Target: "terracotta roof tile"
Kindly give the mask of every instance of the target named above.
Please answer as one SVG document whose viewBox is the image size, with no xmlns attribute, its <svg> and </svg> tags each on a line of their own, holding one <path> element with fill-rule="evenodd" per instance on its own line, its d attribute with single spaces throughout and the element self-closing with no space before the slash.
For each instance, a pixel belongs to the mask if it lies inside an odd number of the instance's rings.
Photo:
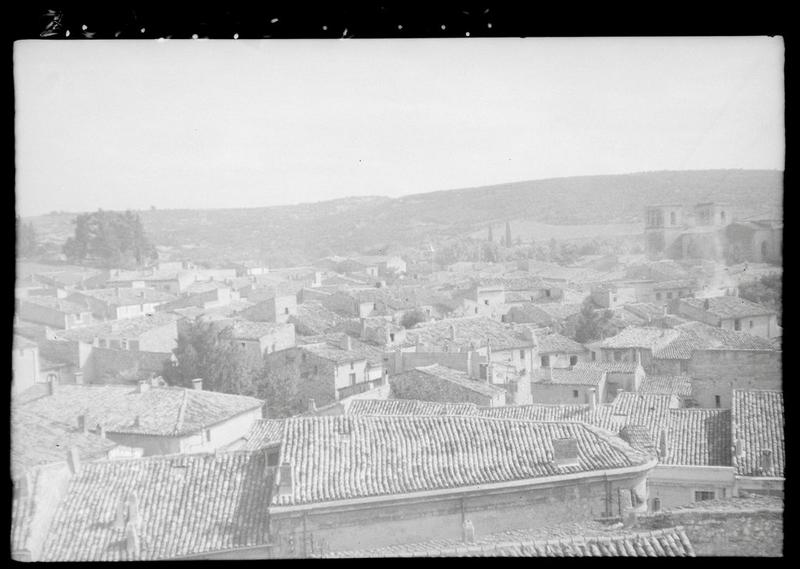
<svg viewBox="0 0 800 569">
<path fill-rule="evenodd" d="M 505 392 L 505 390 L 492 384 L 470 378 L 467 373 L 450 368 L 437 364 L 432 364 L 427 366 L 416 367 L 413 371 L 420 372 L 424 374 L 438 378 L 456 385 L 462 388 L 468 389 L 489 397 L 493 397 L 497 395 Z M 404 372 L 405 375 L 410 372 Z"/>
<path fill-rule="evenodd" d="M 413 400 L 371 400 L 364 399 L 350 401 L 346 414 L 353 415 L 384 415 L 388 416 L 397 415 L 475 415 L 479 412 L 477 406 L 471 403 L 443 403 Z"/>
<path fill-rule="evenodd" d="M 272 478 L 265 466 L 265 453 L 229 453 L 177 455 L 128 460 L 102 461 L 85 464 L 70 482 L 66 495 L 57 510 L 44 545 L 42 561 L 111 561 L 167 559 L 186 555 L 262 545 L 268 541 L 268 507 Z M 126 500 L 132 491 L 136 493 L 141 521 L 139 534 L 140 552 L 137 557 L 126 552 L 125 530 L 114 527 L 115 513 L 119 500 Z"/>
<path fill-rule="evenodd" d="M 190 434 L 248 411 L 259 408 L 263 405 L 263 401 L 250 397 L 200 390 L 171 387 L 151 387 L 141 394 L 137 386 L 115 385 L 59 385 L 54 394 L 38 398 L 23 405 L 22 410 L 66 424 L 73 424 L 79 415 L 86 415 L 91 428 L 100 423 L 109 432 L 143 434 L 161 436 L 179 436 Z M 138 416 L 139 420 L 138 427 L 135 421 Z"/>
<path fill-rule="evenodd" d="M 775 311 L 763 306 L 739 297 L 729 296 L 723 296 L 719 297 L 682 299 L 681 302 L 693 308 L 700 310 L 704 310 L 709 313 L 725 319 L 732 318 L 738 318 L 761 315 L 774 314 Z M 706 302 L 708 303 L 708 308 L 705 308 Z"/>
<path fill-rule="evenodd" d="M 569 385 L 590 385 L 595 386 L 599 385 L 607 372 L 594 368 L 583 368 L 563 369 L 559 368 L 545 369 L 535 369 L 533 375 L 533 382 L 538 383 L 546 383 L 550 382 L 554 384 Z"/>
<path fill-rule="evenodd" d="M 287 419 L 281 461 L 291 465 L 293 484 L 290 495 L 273 495 L 273 504 L 285 506 L 514 481 L 562 474 L 566 472 L 585 472 L 647 464 L 648 457 L 605 431 L 577 422 L 549 423 L 492 419 L 470 416 L 371 416 L 335 416 Z M 550 461 L 553 439 L 576 438 L 579 454 L 578 464 L 559 468 Z"/>
<path fill-rule="evenodd" d="M 584 346 L 572 339 L 555 332 L 548 332 L 544 330 L 538 330 L 535 332 L 538 345 L 538 351 L 540 354 L 555 353 L 581 353 L 587 351 Z"/>
<path fill-rule="evenodd" d="M 690 408 L 688 409 L 671 409 L 669 413 L 667 436 L 667 456 L 661 459 L 662 463 L 672 465 L 708 466 L 731 466 L 731 410 Z"/>
<path fill-rule="evenodd" d="M 639 393 L 649 394 L 676 395 L 683 397 L 690 397 L 692 393 L 691 377 L 685 376 L 647 375 L 640 386 Z"/>
<path fill-rule="evenodd" d="M 250 430 L 245 436 L 246 443 L 242 446 L 241 450 L 253 451 L 280 444 L 282 440 L 285 420 L 279 419 L 262 419 L 255 421 Z"/>
<path fill-rule="evenodd" d="M 784 477 L 785 464 L 784 421 L 784 401 L 782 392 L 775 390 L 733 390 L 732 416 L 734 445 L 738 439 L 742 454 L 735 459 L 736 473 L 741 476 Z M 771 466 L 764 469 L 763 454 L 767 450 L 771 455 Z"/>
<path fill-rule="evenodd" d="M 652 350 L 656 350 L 666 345 L 677 338 L 680 334 L 678 331 L 671 329 L 640 327 L 631 326 L 622 330 L 619 334 L 606 339 L 600 343 L 600 348 L 647 348 Z"/>
<path fill-rule="evenodd" d="M 533 340 L 526 338 L 523 331 L 489 318 L 477 316 L 473 317 L 457 318 L 425 323 L 407 331 L 407 344 L 413 344 L 417 341 L 424 345 L 438 346 L 453 345 L 466 348 L 471 342 L 476 348 L 486 346 L 488 341 L 493 349 L 502 350 L 533 346 Z M 455 340 L 451 340 L 451 326 L 455 331 Z"/>
</svg>

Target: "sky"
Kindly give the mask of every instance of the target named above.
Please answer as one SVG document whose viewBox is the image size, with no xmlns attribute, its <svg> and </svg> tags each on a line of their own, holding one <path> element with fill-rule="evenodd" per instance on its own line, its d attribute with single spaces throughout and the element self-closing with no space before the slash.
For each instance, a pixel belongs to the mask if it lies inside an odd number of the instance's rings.
<svg viewBox="0 0 800 569">
<path fill-rule="evenodd" d="M 290 204 L 364 195 L 396 196 L 506 182 L 572 176 L 653 171 L 727 168 L 784 169 L 783 41 L 779 38 L 756 37 L 716 38 L 595 38 L 348 40 L 206 40 L 20 41 L 14 51 L 17 212 L 24 217 L 56 211 L 250 207 Z"/>
</svg>

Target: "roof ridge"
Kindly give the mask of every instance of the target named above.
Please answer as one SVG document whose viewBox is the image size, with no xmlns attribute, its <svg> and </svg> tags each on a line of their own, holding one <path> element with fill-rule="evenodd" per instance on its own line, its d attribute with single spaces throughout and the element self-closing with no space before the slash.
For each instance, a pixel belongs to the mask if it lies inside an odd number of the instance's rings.
<svg viewBox="0 0 800 569">
<path fill-rule="evenodd" d="M 188 403 L 188 389 L 183 392 L 183 396 L 180 403 L 176 420 L 175 429 L 175 433 L 179 433 L 183 424 L 187 405 Z"/>
</svg>

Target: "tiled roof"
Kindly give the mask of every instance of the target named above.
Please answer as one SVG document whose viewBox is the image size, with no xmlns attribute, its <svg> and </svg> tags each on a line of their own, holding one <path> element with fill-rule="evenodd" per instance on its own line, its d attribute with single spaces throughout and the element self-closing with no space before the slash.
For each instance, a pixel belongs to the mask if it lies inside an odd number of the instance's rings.
<svg viewBox="0 0 800 569">
<path fill-rule="evenodd" d="M 350 402 L 346 413 L 350 415 L 384 415 L 388 416 L 399 415 L 477 415 L 478 407 L 471 403 L 443 403 L 414 400 L 396 400 L 392 399 L 386 400 L 357 399 Z"/>
<path fill-rule="evenodd" d="M 240 312 L 254 305 L 251 301 L 241 300 L 233 300 L 228 304 L 206 308 L 197 306 L 192 306 L 184 308 L 179 308 L 169 309 L 169 311 L 189 319 L 199 318 L 205 321 L 213 321 L 226 320 Z"/>
<path fill-rule="evenodd" d="M 241 450 L 246 450 L 253 451 L 280 444 L 283 436 L 284 420 L 280 419 L 262 419 L 255 421 L 250 430 L 245 436 L 246 442 Z"/>
<path fill-rule="evenodd" d="M 677 395 L 683 397 L 690 397 L 692 393 L 691 377 L 685 376 L 647 375 L 640 386 L 639 393 L 652 394 Z"/>
<path fill-rule="evenodd" d="M 618 327 L 635 326 L 643 326 L 648 324 L 648 320 L 641 316 L 626 308 L 616 308 L 611 310 L 612 317 L 611 322 Z"/>
<path fill-rule="evenodd" d="M 490 408 L 481 408 L 477 411 L 481 416 L 502 419 L 509 419 L 533 421 L 584 421 L 589 413 L 589 405 L 579 404 L 531 404 L 533 405 L 505 406 Z"/>
<path fill-rule="evenodd" d="M 117 444 L 92 432 L 84 433 L 79 430 L 76 421 L 64 422 L 49 419 L 18 407 L 12 412 L 11 458 L 12 472 L 17 476 L 37 465 L 64 461 L 66 457 L 66 450 L 72 447 L 77 448 L 81 460 L 95 460 L 107 457 L 109 451 L 118 445 Z"/>
<path fill-rule="evenodd" d="M 477 284 L 481 287 L 496 287 L 501 288 L 506 291 L 514 291 L 518 292 L 523 291 L 529 291 L 550 288 L 542 279 L 535 276 L 525 275 L 526 276 L 500 277 L 488 277 L 480 279 Z"/>
<path fill-rule="evenodd" d="M 579 536 L 545 539 L 529 539 L 513 531 L 477 539 L 475 543 L 465 543 L 460 540 L 434 540 L 429 542 L 392 546 L 367 550 L 335 552 L 324 556 L 329 558 L 440 557 L 695 557 L 694 549 L 683 527 L 676 527 L 646 531 L 628 531 L 609 533 L 605 535 Z"/>
<path fill-rule="evenodd" d="M 264 337 L 286 329 L 294 325 L 283 323 L 259 322 L 254 322 L 246 320 L 233 320 L 231 323 L 231 331 L 235 339 L 252 340 L 258 340 Z"/>
<path fill-rule="evenodd" d="M 733 318 L 738 318 L 761 315 L 774 314 L 775 311 L 739 297 L 729 296 L 722 296 L 720 297 L 712 297 L 703 299 L 699 298 L 682 299 L 681 302 L 691 307 L 699 310 L 703 310 L 724 319 Z M 704 308 L 707 301 L 709 308 Z"/>
<path fill-rule="evenodd" d="M 732 416 L 734 445 L 738 439 L 742 454 L 736 457 L 735 464 L 737 475 L 745 476 L 784 477 L 785 464 L 784 421 L 784 401 L 782 392 L 775 390 L 733 390 Z M 762 466 L 762 455 L 763 451 L 770 451 L 772 466 L 766 470 Z"/>
<path fill-rule="evenodd" d="M 198 432 L 202 429 L 262 406 L 264 402 L 251 397 L 175 387 L 151 387 L 141 394 L 138 386 L 112 385 L 59 385 L 53 395 L 39 398 L 24 405 L 25 410 L 58 422 L 73 424 L 79 415 L 87 415 L 88 424 L 92 429 L 98 424 L 103 425 L 107 432 L 168 436 L 181 436 Z M 136 417 L 140 420 L 136 426 Z"/>
<path fill-rule="evenodd" d="M 268 541 L 268 507 L 272 478 L 266 469 L 264 453 L 233 452 L 229 453 L 160 456 L 140 459 L 100 461 L 83 465 L 80 472 L 72 478 L 64 498 L 57 510 L 44 545 L 42 561 L 114 561 L 167 559 L 187 555 L 263 545 Z M 120 500 L 126 500 L 133 491 L 137 496 L 141 525 L 138 531 L 140 552 L 138 556 L 128 554 L 126 547 L 126 530 L 114 527 L 115 513 Z"/>
<path fill-rule="evenodd" d="M 782 496 L 750 494 L 746 496 L 733 497 L 711 500 L 704 500 L 696 502 L 690 502 L 686 504 L 665 510 L 671 513 L 677 513 L 685 511 L 728 512 L 784 511 L 784 501 Z"/>
<path fill-rule="evenodd" d="M 545 369 L 540 369 L 534 370 L 533 379 L 534 383 L 545 383 L 550 382 L 554 384 L 571 385 L 589 385 L 596 386 L 600 384 L 606 372 L 598 369 L 588 368 L 563 369 L 559 368 Z"/>
<path fill-rule="evenodd" d="M 667 290 L 672 289 L 695 288 L 697 283 L 691 279 L 679 279 L 675 280 L 670 280 L 658 282 L 653 285 L 653 290 Z"/>
<path fill-rule="evenodd" d="M 579 369 L 586 368 L 603 370 L 610 373 L 634 373 L 637 368 L 637 362 L 628 362 L 624 361 L 616 362 L 591 361 L 587 362 L 578 362 L 572 369 Z"/>
<path fill-rule="evenodd" d="M 535 308 L 544 313 L 551 318 L 557 320 L 565 319 L 576 315 L 580 313 L 582 306 L 580 303 L 545 303 L 533 305 Z"/>
<path fill-rule="evenodd" d="M 683 333 L 690 333 L 695 337 L 700 338 L 705 345 L 694 349 L 739 349 L 762 350 L 775 350 L 775 345 L 770 340 L 744 332 L 729 330 L 713 326 L 700 322 L 688 322 L 675 327 Z"/>
<path fill-rule="evenodd" d="M 58 331 L 55 335 L 66 340 L 77 341 L 92 343 L 95 338 L 109 338 L 134 339 L 149 331 L 169 325 L 178 320 L 180 316 L 164 312 L 158 312 L 151 315 L 132 318 L 127 318 L 105 322 L 99 324 L 66 330 Z"/>
<path fill-rule="evenodd" d="M 645 303 L 629 303 L 624 305 L 624 309 L 643 319 L 659 319 L 665 317 L 664 309 L 652 303 Z"/>
<path fill-rule="evenodd" d="M 660 459 L 663 464 L 674 465 L 707 466 L 731 466 L 731 410 L 715 409 L 689 408 L 687 409 L 671 409 L 669 413 L 667 437 L 667 456 Z"/>
<path fill-rule="evenodd" d="M 456 385 L 462 388 L 468 389 L 489 397 L 493 397 L 506 391 L 501 388 L 479 380 L 471 379 L 467 373 L 450 368 L 437 364 L 432 364 L 427 366 L 416 367 L 415 371 L 447 381 Z M 409 376 L 407 371 L 402 374 Z"/>
<path fill-rule="evenodd" d="M 464 347 L 472 343 L 476 348 L 486 346 L 488 341 L 493 349 L 501 350 L 533 346 L 533 341 L 526 338 L 522 331 L 492 319 L 485 317 L 473 317 L 457 318 L 419 324 L 418 326 L 407 331 L 407 343 L 413 345 L 417 340 L 424 345 L 442 346 L 453 344 Z M 455 340 L 451 340 L 451 326 L 455 331 Z"/>
<path fill-rule="evenodd" d="M 647 456 L 605 432 L 577 422 L 549 423 L 491 419 L 471 416 L 352 416 L 293 418 L 287 420 L 281 460 L 291 465 L 293 483 L 290 494 L 273 496 L 272 504 L 286 506 L 505 482 L 558 475 L 628 467 L 648 464 Z M 548 454 L 553 452 L 553 439 L 573 438 L 577 440 L 579 457 L 576 465 L 559 467 L 552 463 Z"/>
<path fill-rule="evenodd" d="M 607 408 L 611 410 L 610 414 L 592 421 L 599 426 L 616 432 L 614 423 L 615 417 L 624 416 L 624 425 L 634 424 L 643 426 L 647 428 L 654 440 L 658 437 L 662 425 L 665 425 L 669 417 L 670 409 L 678 407 L 680 403 L 677 397 L 673 395 L 663 395 L 623 392 L 617 394 L 613 403 L 609 405 L 603 405 L 598 408 Z"/>
<path fill-rule="evenodd" d="M 297 346 L 297 350 L 305 351 L 310 353 L 317 357 L 339 363 L 353 362 L 367 360 L 366 355 L 355 351 L 349 351 L 325 342 L 315 343 L 302 344 Z"/>
<path fill-rule="evenodd" d="M 679 334 L 669 343 L 654 350 L 652 356 L 656 359 L 681 360 L 687 360 L 691 358 L 695 350 L 706 349 L 712 346 L 710 343 L 689 330 L 678 327 Z"/>
<path fill-rule="evenodd" d="M 13 334 L 13 350 L 21 350 L 37 348 L 38 344 L 37 343 L 17 334 Z"/>
<path fill-rule="evenodd" d="M 585 352 L 586 348 L 582 345 L 574 340 L 558 333 L 541 330 L 535 332 L 538 345 L 538 351 L 540 354 L 555 353 L 578 353 Z"/>
<path fill-rule="evenodd" d="M 362 359 L 366 359 L 372 365 L 383 365 L 384 352 L 381 349 L 352 337 L 343 332 L 331 332 L 314 336 L 304 336 L 298 337 L 298 344 L 314 347 L 316 345 L 322 344 L 331 350 L 339 350 L 344 354 L 337 354 L 329 351 L 325 351 L 324 347 L 316 349 L 319 354 L 326 353 L 330 354 L 330 358 L 339 361 L 354 361 Z M 350 351 L 344 348 L 349 337 Z"/>
<path fill-rule="evenodd" d="M 47 296 L 30 296 L 19 300 L 20 303 L 25 303 L 53 309 L 66 314 L 79 314 L 86 313 L 91 311 L 88 305 L 73 301 Z"/>
<path fill-rule="evenodd" d="M 673 329 L 669 329 L 642 327 L 632 327 L 624 328 L 619 334 L 606 339 L 600 343 L 600 348 L 646 348 L 655 350 L 664 346 L 679 336 L 679 332 Z"/>
<path fill-rule="evenodd" d="M 150 288 L 142 287 L 121 287 L 119 288 L 111 288 L 82 290 L 74 295 L 78 298 L 84 296 L 93 298 L 111 305 L 120 306 L 139 305 L 145 303 L 165 303 L 176 299 L 176 296 L 168 293 Z"/>
<path fill-rule="evenodd" d="M 316 302 L 305 302 L 297 306 L 297 314 L 289 317 L 289 321 L 310 330 L 315 333 L 320 334 L 327 332 L 342 323 L 344 319 L 339 315 L 329 310 L 320 303 Z"/>
<path fill-rule="evenodd" d="M 641 425 L 632 424 L 623 426 L 618 435 L 633 447 L 653 455 L 657 455 L 657 449 L 653 438 L 646 427 Z"/>
</svg>

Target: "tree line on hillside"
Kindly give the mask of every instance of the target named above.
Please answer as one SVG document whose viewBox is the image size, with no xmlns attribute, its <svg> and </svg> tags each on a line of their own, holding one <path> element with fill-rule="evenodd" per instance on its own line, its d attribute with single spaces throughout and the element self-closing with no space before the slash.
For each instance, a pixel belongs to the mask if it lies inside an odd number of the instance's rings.
<svg viewBox="0 0 800 569">
<path fill-rule="evenodd" d="M 96 212 L 80 214 L 73 222 L 75 226 L 74 236 L 68 238 L 63 247 L 63 251 L 68 261 L 75 263 L 97 263 L 107 267 L 116 267 L 139 266 L 158 257 L 156 249 L 146 235 L 139 215 L 130 211 L 121 212 L 105 211 L 100 209 Z"/>
<path fill-rule="evenodd" d="M 739 296 L 745 299 L 762 305 L 776 311 L 779 325 L 782 323 L 782 274 L 774 273 L 762 276 L 759 280 L 739 285 Z"/>
</svg>

